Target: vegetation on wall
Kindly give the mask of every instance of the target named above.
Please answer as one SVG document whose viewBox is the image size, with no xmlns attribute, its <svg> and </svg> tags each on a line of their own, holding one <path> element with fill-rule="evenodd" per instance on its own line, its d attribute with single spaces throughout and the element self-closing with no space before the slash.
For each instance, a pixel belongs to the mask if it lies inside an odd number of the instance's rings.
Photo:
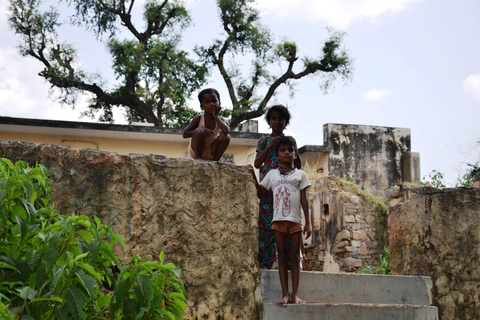
<svg viewBox="0 0 480 320">
<path fill-rule="evenodd" d="M 464 176 L 459 177 L 457 182 L 457 186 L 461 186 L 470 187 L 473 183 L 476 180 L 480 180 L 480 161 L 474 164 L 468 163 L 467 164 L 468 168 L 466 172 L 462 175 Z"/>
<path fill-rule="evenodd" d="M 372 266 L 370 265 L 366 265 L 361 269 L 360 273 L 363 274 L 381 274 L 386 275 L 391 274 L 390 263 L 390 258 L 389 247 L 385 246 L 387 247 L 384 247 L 384 251 L 379 257 L 378 262 L 377 264 Z"/>
<path fill-rule="evenodd" d="M 376 238 L 378 243 L 378 247 L 381 248 L 388 247 L 388 211 L 387 198 L 379 199 L 368 191 L 361 188 L 358 185 L 351 181 L 347 177 L 343 177 L 345 178 L 339 179 L 342 189 L 355 195 L 359 197 L 359 208 L 360 212 L 365 212 L 366 210 L 373 211 L 375 218 L 375 225 Z"/>
<path fill-rule="evenodd" d="M 47 170 L 41 165 L 30 167 L 24 160 L 13 163 L 3 157 L 0 161 L 0 315 L 7 319 L 49 319 L 182 319 L 186 305 L 185 291 L 181 279 L 180 271 L 171 263 L 165 264 L 162 252 L 157 261 L 145 261 L 141 257 L 133 256 L 129 264 L 124 266 L 112 249 L 116 243 L 124 246 L 123 238 L 112 232 L 111 228 L 102 224 L 96 216 L 92 221 L 85 215 L 62 215 L 57 213 L 51 201 L 51 189 Z"/>
<path fill-rule="evenodd" d="M 435 169 L 425 176 L 424 177 L 421 183 L 421 185 L 430 185 L 435 188 L 446 188 L 446 183 L 445 178 L 443 173 Z"/>
</svg>

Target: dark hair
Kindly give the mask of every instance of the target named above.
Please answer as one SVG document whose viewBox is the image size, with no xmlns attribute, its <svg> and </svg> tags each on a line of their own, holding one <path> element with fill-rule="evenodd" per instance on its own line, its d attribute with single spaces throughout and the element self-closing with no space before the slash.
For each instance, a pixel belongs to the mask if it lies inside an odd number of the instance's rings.
<svg viewBox="0 0 480 320">
<path fill-rule="evenodd" d="M 267 109 L 269 110 L 267 110 L 265 117 L 265 118 L 268 124 L 270 121 L 270 119 L 273 113 L 277 113 L 282 116 L 285 120 L 285 125 L 286 127 L 289 123 L 291 117 L 290 113 L 286 107 L 282 105 L 275 105 Z"/>
<path fill-rule="evenodd" d="M 293 138 L 289 136 L 282 136 L 278 141 L 275 146 L 275 153 L 277 157 L 278 155 L 278 153 L 280 146 L 293 146 L 294 148 L 295 144 Z"/>
<path fill-rule="evenodd" d="M 215 94 L 217 97 L 220 104 L 220 96 L 219 92 L 215 89 L 211 88 L 206 88 L 208 89 L 204 89 L 198 94 L 198 98 L 201 105 L 202 101 L 202 99 L 203 95 L 208 94 Z"/>
</svg>

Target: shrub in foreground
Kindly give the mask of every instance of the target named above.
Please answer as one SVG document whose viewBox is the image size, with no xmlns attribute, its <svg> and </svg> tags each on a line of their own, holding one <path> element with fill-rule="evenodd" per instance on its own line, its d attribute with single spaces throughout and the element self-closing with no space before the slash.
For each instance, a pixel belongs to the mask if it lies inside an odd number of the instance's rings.
<svg viewBox="0 0 480 320">
<path fill-rule="evenodd" d="M 51 189 L 46 168 L 39 164 L 31 168 L 24 160 L 13 163 L 3 157 L 0 161 L 0 317 L 7 319 L 129 319 L 182 319 L 186 305 L 185 291 L 181 279 L 180 270 L 170 263 L 164 264 L 163 251 L 160 255 L 158 261 L 145 261 L 141 257 L 133 256 L 129 265 L 123 265 L 112 249 L 117 242 L 124 247 L 123 238 L 113 232 L 109 226 L 103 225 L 96 216 L 91 220 L 87 216 L 71 214 L 63 215 L 57 213 L 51 201 Z"/>
</svg>

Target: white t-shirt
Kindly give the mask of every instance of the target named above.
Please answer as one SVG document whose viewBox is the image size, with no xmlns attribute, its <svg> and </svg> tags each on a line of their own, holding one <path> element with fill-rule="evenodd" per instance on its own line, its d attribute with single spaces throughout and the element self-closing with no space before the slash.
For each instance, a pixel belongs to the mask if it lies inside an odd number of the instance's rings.
<svg viewBox="0 0 480 320">
<path fill-rule="evenodd" d="M 274 210 L 274 215 L 272 221 L 291 221 L 299 224 L 303 224 L 303 220 L 301 208 L 301 193 L 300 191 L 312 185 L 311 184 L 305 172 L 296 168 L 286 175 L 282 175 L 278 169 L 270 170 L 260 184 L 265 188 L 269 190 L 273 190 Z"/>
</svg>

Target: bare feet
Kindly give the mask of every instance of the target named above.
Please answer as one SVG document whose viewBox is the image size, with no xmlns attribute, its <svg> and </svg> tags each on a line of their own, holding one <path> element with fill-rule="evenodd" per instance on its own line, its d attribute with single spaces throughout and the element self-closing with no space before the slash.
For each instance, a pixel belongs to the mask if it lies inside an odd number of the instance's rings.
<svg viewBox="0 0 480 320">
<path fill-rule="evenodd" d="M 286 307 L 288 302 L 289 302 L 290 298 L 288 295 L 284 295 L 281 300 L 276 303 L 276 305 L 282 307 Z"/>
<path fill-rule="evenodd" d="M 292 296 L 292 298 L 291 303 L 296 304 L 305 304 L 306 302 L 298 297 L 299 296 Z"/>
</svg>

